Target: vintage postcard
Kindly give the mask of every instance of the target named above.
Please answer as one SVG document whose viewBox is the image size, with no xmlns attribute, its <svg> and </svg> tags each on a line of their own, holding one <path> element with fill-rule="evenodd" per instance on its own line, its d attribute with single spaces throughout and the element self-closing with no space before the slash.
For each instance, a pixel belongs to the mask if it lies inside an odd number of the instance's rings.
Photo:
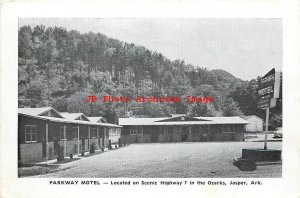
<svg viewBox="0 0 300 198">
<path fill-rule="evenodd" d="M 0 186 L 0 192 L 3 197 L 23 197 L 23 193 L 31 184 L 51 192 L 47 196 L 52 197 L 55 189 L 62 196 L 62 189 L 70 189 L 70 196 L 79 196 L 76 192 L 82 189 L 107 196 L 125 187 L 137 194 L 146 188 L 173 193 L 178 189 L 188 190 L 188 195 L 218 197 L 231 195 L 225 192 L 232 189 L 236 197 L 252 192 L 249 197 L 262 196 L 261 192 L 270 192 L 265 197 L 298 197 L 300 192 L 295 186 L 299 183 L 299 170 L 296 166 L 299 161 L 299 155 L 287 155 L 298 149 L 293 146 L 299 137 L 295 132 L 290 119 L 293 109 L 289 104 L 298 82 L 294 81 L 294 89 L 287 89 L 292 79 L 299 76 L 299 70 L 293 70 L 288 60 L 293 60 L 293 54 L 285 55 L 289 51 L 284 32 L 292 34 L 300 29 L 289 31 L 290 25 L 286 20 L 289 16 L 286 12 L 276 13 L 277 7 L 272 7 L 272 11 L 259 14 L 232 15 L 224 8 L 224 14 L 188 14 L 195 10 L 187 3 L 182 9 L 186 14 L 174 15 L 179 8 L 174 6 L 167 17 L 163 12 L 165 5 L 157 6 L 159 15 L 141 14 L 142 6 L 137 14 L 111 14 L 114 6 L 118 11 L 124 4 L 95 3 L 95 7 L 80 14 L 74 11 L 66 9 L 67 14 L 60 9 L 68 7 L 63 3 L 56 13 L 46 12 L 42 14 L 36 11 L 47 3 L 34 6 L 30 4 L 11 4 L 3 7 L 5 20 L 1 27 L 1 34 L 10 35 L 1 46 L 2 74 L 1 84 L 15 93 L 14 103 L 8 105 L 14 109 L 8 112 L 7 106 L 1 109 L 1 117 L 9 112 L 12 127 L 2 120 L 1 139 L 1 166 L 7 168 L 8 161 L 13 163 L 14 170 L 10 174 L 10 181 L 4 173 Z M 43 191 L 37 190 L 27 195 L 33 198 Z M 21 11 L 17 14 L 7 14 L 12 10 Z M 11 192 L 11 185 L 16 186 L 17 192 Z M 12 85 L 5 82 L 12 79 L 16 80 Z M 98 14 L 96 6 L 105 12 Z M 133 13 L 135 9 L 124 6 Z M 2 135 L 9 129 L 10 135 Z M 1 89 L 1 99 L 6 97 L 3 93 Z M 74 10 L 80 10 L 79 6 L 74 6 Z M 34 11 L 30 14 L 22 9 Z M 10 153 L 6 148 L 14 148 Z M 5 143 L 3 137 L 9 137 Z M 300 102 L 296 96 L 293 100 Z M 281 186 L 279 190 L 273 186 Z M 170 187 L 176 189 L 170 192 Z"/>
</svg>

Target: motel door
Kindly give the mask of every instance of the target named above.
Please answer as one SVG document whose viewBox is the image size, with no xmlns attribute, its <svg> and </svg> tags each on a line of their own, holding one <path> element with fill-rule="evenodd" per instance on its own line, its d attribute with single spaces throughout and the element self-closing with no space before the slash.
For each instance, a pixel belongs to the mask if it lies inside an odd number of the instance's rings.
<svg viewBox="0 0 300 198">
<path fill-rule="evenodd" d="M 154 143 L 158 142 L 158 134 L 152 134 L 151 137 L 151 142 L 156 142 Z"/>
<path fill-rule="evenodd" d="M 182 142 L 187 141 L 189 130 L 188 126 L 182 126 L 181 135 L 181 140 Z"/>
<path fill-rule="evenodd" d="M 42 139 L 42 155 L 44 159 L 46 156 L 46 141 L 44 137 Z"/>
</svg>

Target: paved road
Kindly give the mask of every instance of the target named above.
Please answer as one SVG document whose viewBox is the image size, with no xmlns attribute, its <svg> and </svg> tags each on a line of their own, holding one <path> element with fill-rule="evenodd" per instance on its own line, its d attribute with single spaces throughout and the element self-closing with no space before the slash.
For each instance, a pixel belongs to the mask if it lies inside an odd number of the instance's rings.
<svg viewBox="0 0 300 198">
<path fill-rule="evenodd" d="M 265 135 L 262 131 L 262 133 L 252 133 L 254 134 L 249 133 L 245 135 L 245 141 L 254 142 L 252 141 L 256 142 L 261 141 L 262 143 L 265 139 Z M 274 137 L 274 133 L 269 133 L 267 136 L 267 140 L 270 141 L 282 141 L 282 138 L 272 138 Z"/>
<path fill-rule="evenodd" d="M 133 144 L 119 149 L 106 152 L 62 165 L 62 168 L 69 168 L 69 169 L 50 174 L 35 176 L 38 177 L 95 177 L 99 178 L 106 177 L 148 177 L 146 178 L 160 177 L 164 178 L 169 177 L 258 177 L 281 177 L 281 165 L 277 165 L 259 166 L 257 170 L 244 172 L 235 167 L 232 163 L 235 157 L 241 157 L 241 152 L 242 148 L 263 148 L 263 142 L 207 142 L 203 143 L 165 143 L 161 144 L 157 143 L 147 144 Z M 269 142 L 268 144 L 270 149 L 281 149 L 281 142 Z"/>
</svg>

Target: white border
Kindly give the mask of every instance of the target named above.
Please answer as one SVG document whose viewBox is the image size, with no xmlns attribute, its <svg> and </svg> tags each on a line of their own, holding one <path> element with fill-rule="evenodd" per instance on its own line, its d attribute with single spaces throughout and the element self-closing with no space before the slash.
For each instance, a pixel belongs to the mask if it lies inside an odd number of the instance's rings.
<svg viewBox="0 0 300 198">
<path fill-rule="evenodd" d="M 91 1 L 66 1 L 62 3 L 58 1 L 50 2 L 25 1 L 6 3 L 1 6 L 1 42 L 0 99 L 1 103 L 0 110 L 0 153 L 0 197 L 70 197 L 93 196 L 128 197 L 134 195 L 149 197 L 177 197 L 184 196 L 199 197 L 203 196 L 214 197 L 296 197 L 300 196 L 300 170 L 300 145 L 299 109 L 300 100 L 299 83 L 300 43 L 300 18 L 299 11 L 300 5 L 299 1 L 264 1 L 258 2 L 252 1 L 221 1 L 217 3 L 211 3 L 204 1 L 161 1 L 157 0 L 152 2 L 148 1 L 103 1 L 99 2 Z M 283 128 L 284 132 L 283 153 L 283 179 L 258 179 L 263 182 L 263 186 L 242 186 L 238 187 L 230 186 L 189 186 L 185 187 L 159 186 L 69 186 L 50 186 L 47 182 L 51 179 L 17 179 L 17 172 L 17 83 L 17 63 L 17 47 L 18 17 L 50 17 L 57 18 L 70 17 L 127 18 L 220 18 L 283 18 L 283 102 Z M 109 179 L 96 179 L 100 181 L 109 181 Z M 248 180 L 255 180 L 255 178 L 245 179 Z M 228 181 L 231 179 L 220 179 Z"/>
</svg>

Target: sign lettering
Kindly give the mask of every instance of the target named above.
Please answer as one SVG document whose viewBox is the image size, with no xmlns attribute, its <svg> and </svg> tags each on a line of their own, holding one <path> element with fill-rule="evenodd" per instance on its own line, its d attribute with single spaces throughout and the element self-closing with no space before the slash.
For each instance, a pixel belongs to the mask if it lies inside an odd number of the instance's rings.
<svg viewBox="0 0 300 198">
<path fill-rule="evenodd" d="M 275 69 L 273 69 L 266 74 L 266 75 L 261 78 L 259 83 L 258 90 L 258 100 L 257 102 L 258 108 L 264 109 L 276 106 L 276 98 L 280 97 L 279 96 L 280 76 L 280 74 L 276 72 L 275 73 Z"/>
</svg>

